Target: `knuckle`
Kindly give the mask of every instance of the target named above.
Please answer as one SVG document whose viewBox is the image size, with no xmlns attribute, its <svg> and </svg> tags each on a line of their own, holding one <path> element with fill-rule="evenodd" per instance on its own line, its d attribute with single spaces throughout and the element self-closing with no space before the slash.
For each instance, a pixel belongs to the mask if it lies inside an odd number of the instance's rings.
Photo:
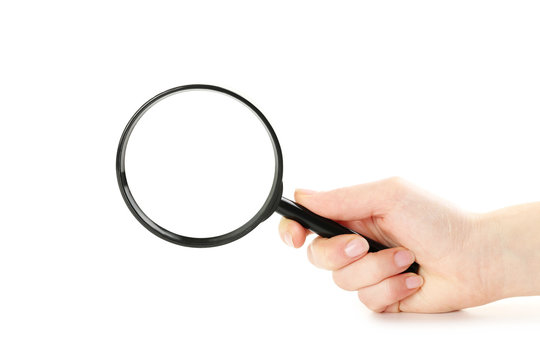
<svg viewBox="0 0 540 360">
<path fill-rule="evenodd" d="M 324 245 L 320 238 L 316 238 L 311 244 L 310 247 L 311 251 L 311 255 L 310 260 L 315 266 L 326 269 L 331 269 L 331 265 L 329 261 L 329 252 L 327 246 Z"/>
<path fill-rule="evenodd" d="M 357 291 L 357 296 L 360 302 L 362 302 L 366 307 L 370 308 L 371 300 L 362 290 L 358 290 L 360 291 Z"/>
<path fill-rule="evenodd" d="M 377 254 L 373 254 L 372 260 L 370 266 L 371 268 L 370 275 L 372 278 L 381 279 L 383 278 L 386 272 L 385 269 L 385 264 L 376 257 Z"/>
<path fill-rule="evenodd" d="M 342 289 L 347 291 L 351 291 L 356 290 L 352 286 L 349 280 L 349 277 L 345 275 L 342 271 L 333 271 L 332 273 L 332 277 L 335 284 Z"/>
<path fill-rule="evenodd" d="M 402 186 L 405 184 L 405 180 L 402 177 L 398 176 L 393 176 L 389 178 L 388 177 L 387 181 L 391 186 L 396 187 Z"/>
<path fill-rule="evenodd" d="M 392 301 L 394 300 L 392 299 L 397 299 L 399 295 L 399 289 L 396 287 L 394 282 L 390 281 L 385 281 L 384 284 L 384 296 L 387 300 Z"/>
<path fill-rule="evenodd" d="M 323 238 L 322 238 L 319 236 L 316 237 L 316 238 L 312 240 L 311 245 L 313 249 L 314 252 L 321 253 L 324 249 L 323 250 L 324 246 Z"/>
<path fill-rule="evenodd" d="M 310 244 L 307 249 L 307 255 L 308 259 L 311 264 L 316 265 L 314 257 L 314 253 L 312 244 Z"/>
<path fill-rule="evenodd" d="M 402 178 L 397 176 L 386 179 L 387 180 L 387 184 L 394 199 L 401 199 L 406 194 L 408 187 L 408 182 Z"/>
<path fill-rule="evenodd" d="M 357 292 L 357 296 L 360 302 L 361 302 L 370 310 L 374 312 L 382 312 L 381 306 L 375 302 L 373 298 L 369 296 L 368 296 L 361 290 Z"/>
</svg>

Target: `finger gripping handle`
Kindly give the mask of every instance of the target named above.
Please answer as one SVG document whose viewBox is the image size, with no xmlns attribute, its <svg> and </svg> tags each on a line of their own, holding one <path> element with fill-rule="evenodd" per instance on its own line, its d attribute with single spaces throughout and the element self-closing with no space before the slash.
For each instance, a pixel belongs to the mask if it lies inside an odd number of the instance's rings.
<svg viewBox="0 0 540 360">
<path fill-rule="evenodd" d="M 312 231 L 325 238 L 329 238 L 335 236 L 345 234 L 357 234 L 366 239 L 369 245 L 369 252 L 376 252 L 387 248 L 387 247 L 371 239 L 348 228 L 334 221 L 316 214 L 299 204 L 282 196 L 277 209 L 276 212 L 287 218 L 295 221 L 302 225 L 303 227 Z M 403 272 L 411 272 L 418 273 L 418 269 L 419 265 L 415 262 L 406 270 Z"/>
</svg>

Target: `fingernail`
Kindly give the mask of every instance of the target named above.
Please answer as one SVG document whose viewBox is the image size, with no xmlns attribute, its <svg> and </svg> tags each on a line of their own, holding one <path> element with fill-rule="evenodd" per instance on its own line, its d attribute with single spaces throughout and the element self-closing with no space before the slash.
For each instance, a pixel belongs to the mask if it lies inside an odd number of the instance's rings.
<svg viewBox="0 0 540 360">
<path fill-rule="evenodd" d="M 294 247 L 291 234 L 287 232 L 286 231 L 283 235 L 283 241 L 289 246 Z"/>
<path fill-rule="evenodd" d="M 422 285 L 423 281 L 422 277 L 418 276 L 411 276 L 407 278 L 406 278 L 405 282 L 408 289 L 414 289 L 419 287 Z"/>
<path fill-rule="evenodd" d="M 364 253 L 368 250 L 369 245 L 368 244 L 364 239 L 359 238 L 355 238 L 351 240 L 350 240 L 348 244 L 346 246 L 344 250 L 347 256 L 351 257 L 355 257 L 360 255 Z"/>
<path fill-rule="evenodd" d="M 395 264 L 399 267 L 404 267 L 404 266 L 412 264 L 414 261 L 414 256 L 410 251 L 404 250 L 400 250 L 402 251 L 398 251 L 394 256 L 394 258 Z"/>
<path fill-rule="evenodd" d="M 305 189 L 296 189 L 297 196 L 298 195 L 305 196 L 314 194 L 317 191 Z"/>
</svg>

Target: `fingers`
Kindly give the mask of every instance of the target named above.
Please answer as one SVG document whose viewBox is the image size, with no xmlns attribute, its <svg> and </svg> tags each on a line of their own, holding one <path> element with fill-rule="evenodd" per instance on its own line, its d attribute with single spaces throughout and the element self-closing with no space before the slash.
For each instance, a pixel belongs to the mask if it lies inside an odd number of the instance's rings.
<svg viewBox="0 0 540 360">
<path fill-rule="evenodd" d="M 368 221 L 370 217 L 385 214 L 403 194 L 410 190 L 406 182 L 397 177 L 383 180 L 324 192 L 316 192 L 308 190 L 296 190 L 295 195 L 296 201 L 305 206 L 319 215 L 343 222 L 349 222 L 353 228 L 363 231 L 367 235 L 376 238 L 372 225 Z M 290 246 L 299 247 L 303 245 L 309 232 L 301 227 L 298 223 L 282 218 L 279 227 L 280 234 L 283 241 Z"/>
<path fill-rule="evenodd" d="M 398 302 L 411 295 L 418 290 L 423 283 L 423 278 L 415 274 L 408 273 L 390 277 L 374 285 L 358 290 L 358 297 L 369 309 L 375 312 L 381 312 L 386 311 L 399 312 L 399 306 Z"/>
<path fill-rule="evenodd" d="M 321 192 L 315 192 L 308 190 L 296 190 L 295 195 L 295 200 L 299 203 L 316 213 L 322 216 L 337 220 L 355 220 L 385 214 L 408 189 L 407 183 L 399 178 L 390 178 L 383 180 L 329 191 Z"/>
<path fill-rule="evenodd" d="M 359 259 L 365 255 L 369 249 L 369 245 L 365 239 L 358 235 L 347 234 L 333 237 L 329 239 L 318 237 L 313 240 L 308 249 L 308 258 L 315 266 L 330 270 L 337 270 Z"/>
<path fill-rule="evenodd" d="M 310 232 L 310 231 L 304 228 L 296 222 L 290 219 L 282 218 L 279 225 L 279 233 L 281 238 L 283 242 L 289 246 L 297 248 L 302 246 L 304 244 L 306 237 Z"/>
<path fill-rule="evenodd" d="M 400 301 L 417 291 L 423 284 L 423 278 L 413 273 L 402 274 L 415 260 L 415 255 L 410 251 L 402 247 L 385 249 L 375 253 L 368 253 L 368 243 L 359 235 L 341 235 L 328 239 L 319 237 L 313 240 L 308 249 L 308 258 L 315 266 L 333 271 L 333 279 L 338 286 L 346 290 L 358 292 L 359 299 L 370 309 L 377 312 L 398 312 Z"/>
<path fill-rule="evenodd" d="M 417 291 L 423 285 L 423 278 L 413 273 L 402 274 L 415 260 L 414 254 L 403 247 L 391 248 L 374 253 L 368 253 L 369 244 L 362 236 L 347 234 L 325 239 L 318 236 L 308 248 L 308 258 L 315 266 L 333 271 L 333 278 L 337 285 L 345 290 L 358 291 L 358 297 L 370 309 L 378 312 L 387 311 L 398 312 L 400 301 Z M 397 177 L 384 180 L 325 192 L 317 192 L 306 190 L 296 190 L 295 195 L 296 201 L 319 215 L 336 220 L 345 225 L 384 243 L 381 233 L 374 219 L 381 219 L 403 204 L 416 200 L 419 193 L 412 186 Z M 299 247 L 303 245 L 309 232 L 296 222 L 288 219 L 282 219 L 279 226 L 280 234 L 284 242 L 293 247 Z M 396 244 L 386 244 L 391 246 Z"/>
<path fill-rule="evenodd" d="M 366 255 L 361 259 L 351 264 L 333 272 L 333 278 L 335 283 L 344 290 L 353 291 L 376 284 L 389 277 L 399 274 L 404 271 L 414 262 L 415 258 L 413 254 L 408 250 L 400 247 L 387 249 L 374 253 L 370 253 Z"/>
</svg>

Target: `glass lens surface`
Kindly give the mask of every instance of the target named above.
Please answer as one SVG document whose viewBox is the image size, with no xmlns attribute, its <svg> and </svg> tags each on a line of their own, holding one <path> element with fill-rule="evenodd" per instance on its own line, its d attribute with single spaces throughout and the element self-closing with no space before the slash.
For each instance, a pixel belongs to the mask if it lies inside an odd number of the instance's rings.
<svg viewBox="0 0 540 360">
<path fill-rule="evenodd" d="M 268 133 L 257 115 L 247 106 L 231 96 L 211 90 L 190 90 L 176 93 L 165 98 L 153 106 L 142 116 L 132 132 L 126 151 L 126 175 L 133 197 L 144 213 L 159 225 L 180 235 L 202 238 L 225 234 L 243 225 L 256 214 L 263 205 L 270 192 L 275 170 L 274 152 Z"/>
</svg>

